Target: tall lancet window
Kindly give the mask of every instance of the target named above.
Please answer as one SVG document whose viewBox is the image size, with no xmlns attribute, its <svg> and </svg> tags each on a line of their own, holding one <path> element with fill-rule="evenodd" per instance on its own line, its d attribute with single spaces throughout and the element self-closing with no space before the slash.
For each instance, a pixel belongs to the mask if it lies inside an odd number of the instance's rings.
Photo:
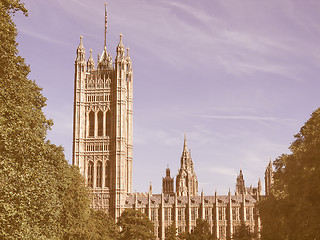
<svg viewBox="0 0 320 240">
<path fill-rule="evenodd" d="M 109 136 L 111 135 L 111 112 L 109 109 L 106 114 L 106 135 Z"/>
<path fill-rule="evenodd" d="M 98 136 L 103 136 L 103 115 L 102 111 L 99 111 L 98 114 Z"/>
<path fill-rule="evenodd" d="M 89 116 L 89 137 L 93 137 L 94 135 L 95 119 L 95 115 L 93 111 L 90 111 Z"/>
<path fill-rule="evenodd" d="M 105 187 L 111 188 L 110 187 L 110 161 L 108 161 L 110 160 L 106 161 L 105 170 Z"/>
<path fill-rule="evenodd" d="M 88 186 L 92 188 L 93 186 L 93 177 L 94 171 L 93 162 L 90 161 L 88 165 Z"/>
<path fill-rule="evenodd" d="M 102 187 L 102 163 L 100 160 L 97 164 L 97 169 L 96 182 L 96 186 L 98 187 Z"/>
</svg>

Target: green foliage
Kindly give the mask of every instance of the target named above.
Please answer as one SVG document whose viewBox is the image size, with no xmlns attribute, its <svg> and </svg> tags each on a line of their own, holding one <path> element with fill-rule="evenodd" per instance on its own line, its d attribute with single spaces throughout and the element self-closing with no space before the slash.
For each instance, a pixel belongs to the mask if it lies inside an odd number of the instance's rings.
<svg viewBox="0 0 320 240">
<path fill-rule="evenodd" d="M 126 209 L 121 215 L 118 220 L 118 224 L 121 228 L 120 237 L 121 240 L 128 240 L 126 239 L 135 240 L 148 240 L 155 239 L 154 232 L 154 226 L 153 224 L 146 215 L 137 210 L 131 209 Z"/>
<path fill-rule="evenodd" d="M 191 233 L 181 233 L 179 236 L 180 239 L 191 240 L 215 240 L 217 239 L 215 235 L 211 233 L 210 225 L 209 224 L 206 220 L 199 219 L 198 218 L 196 222 L 196 226 L 194 229 Z"/>
<path fill-rule="evenodd" d="M 320 221 L 319 217 L 320 201 L 320 194 L 320 109 L 317 109 L 310 118 L 295 136 L 295 141 L 290 145 L 291 154 L 279 156 L 273 163 L 275 168 L 274 177 L 274 184 L 272 193 L 266 200 L 262 201 L 259 205 L 263 225 L 262 234 L 262 238 L 266 240 L 271 239 L 299 240 L 310 239 L 320 239 Z"/>
<path fill-rule="evenodd" d="M 91 230 L 88 224 L 90 217 L 90 197 L 88 188 L 85 185 L 85 181 L 83 177 L 79 172 L 78 168 L 74 166 L 68 166 L 60 170 L 64 172 L 62 173 L 59 182 L 61 183 L 59 193 L 61 194 L 60 198 L 61 206 L 61 210 L 59 216 L 59 222 L 61 225 L 62 235 L 63 239 L 87 239 L 89 235 Z"/>
<path fill-rule="evenodd" d="M 233 234 L 232 239 L 237 240 L 251 240 L 255 238 L 255 234 L 251 232 L 249 226 L 242 222 L 241 225 L 238 226 Z"/>
<path fill-rule="evenodd" d="M 40 89 L 34 82 L 27 79 L 29 68 L 18 54 L 16 39 L 17 31 L 11 18 L 11 14 L 20 10 L 26 15 L 27 11 L 19 1 L 0 1 L 0 34 L 1 38 L 0 45 L 0 184 L 0 237 L 7 239 L 39 239 L 57 235 L 60 228 L 53 223 L 57 220 L 57 214 L 59 205 L 54 168 L 62 162 L 65 162 L 62 149 L 44 141 L 47 129 L 52 125 L 51 121 L 47 120 L 41 109 L 45 106 L 46 99 L 41 95 Z M 61 157 L 56 163 L 53 159 L 57 156 Z"/>
<path fill-rule="evenodd" d="M 118 228 L 115 223 L 114 219 L 108 215 L 105 211 L 101 210 L 95 210 L 91 209 L 89 222 L 87 226 L 89 232 L 88 237 L 88 239 L 101 240 L 116 240 L 120 238 Z"/>
<path fill-rule="evenodd" d="M 174 223 L 174 222 L 166 229 L 165 234 L 165 239 L 168 240 L 176 240 L 177 238 L 177 229 L 175 224 Z"/>
<path fill-rule="evenodd" d="M 45 140 L 47 131 L 52 125 L 52 121 L 47 119 L 42 110 L 46 103 L 46 98 L 42 96 L 40 87 L 34 82 L 27 78 L 30 70 L 18 53 L 16 40 L 17 30 L 11 16 L 16 12 L 21 11 L 27 16 L 27 11 L 19 0 L 0 0 L 0 7 L 0 133 L 0 239 L 86 239 L 87 230 L 84 229 L 89 218 L 89 196 L 82 177 L 77 168 L 69 166 L 64 156 L 62 147 L 58 147 Z"/>
</svg>

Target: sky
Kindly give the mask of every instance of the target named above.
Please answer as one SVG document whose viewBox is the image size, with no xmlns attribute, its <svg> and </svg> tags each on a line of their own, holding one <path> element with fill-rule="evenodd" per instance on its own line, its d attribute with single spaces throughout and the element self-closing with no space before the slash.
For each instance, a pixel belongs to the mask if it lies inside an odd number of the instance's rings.
<svg viewBox="0 0 320 240">
<path fill-rule="evenodd" d="M 268 162 L 289 151 L 289 147 L 295 135 L 309 118 L 311 113 L 319 107 L 320 71 L 320 0 L 267 0 L 263 1 L 245 0 L 107 0 L 108 17 L 107 50 L 114 56 L 121 32 L 124 45 L 130 48 L 130 56 L 133 62 L 134 82 L 133 136 L 134 146 L 133 173 L 133 191 L 147 192 L 151 181 L 154 193 L 161 193 L 161 183 L 166 167 L 170 167 L 172 176 L 176 176 L 179 167 L 185 132 L 199 183 L 199 191 L 203 190 L 205 195 L 216 193 L 226 195 L 229 189 L 234 193 L 237 173 L 242 169 L 247 186 L 256 186 L 260 177 L 264 189 L 264 172 Z M 44 110 L 47 117 L 54 121 L 54 126 L 47 136 L 53 143 L 64 146 L 67 161 L 72 162 L 72 146 L 74 63 L 79 39 L 82 34 L 87 59 L 92 47 L 94 59 L 102 52 L 104 43 L 104 1 L 100 0 L 30 0 L 25 2 L 30 15 L 26 18 L 20 13 L 15 14 L 14 19 L 18 29 L 19 52 L 31 67 L 30 78 L 43 88 L 43 94 L 47 99 L 47 105 Z"/>
</svg>

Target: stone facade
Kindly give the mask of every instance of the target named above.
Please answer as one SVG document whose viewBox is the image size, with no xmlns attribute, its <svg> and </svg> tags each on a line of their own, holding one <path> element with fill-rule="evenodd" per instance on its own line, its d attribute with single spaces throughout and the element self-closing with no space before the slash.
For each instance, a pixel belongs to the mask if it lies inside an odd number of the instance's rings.
<svg viewBox="0 0 320 240">
<path fill-rule="evenodd" d="M 256 204 L 261 197 L 261 184 L 259 180 L 257 188 L 249 187 L 245 187 L 243 175 L 241 169 L 237 179 L 235 195 L 231 195 L 230 189 L 228 195 L 220 196 L 216 192 L 214 196 L 205 196 L 203 192 L 198 197 L 198 184 L 190 154 L 190 150 L 186 152 L 187 146 L 185 136 L 180 169 L 176 178 L 176 191 L 172 191 L 174 178 L 170 176 L 170 169 L 166 168 L 166 176 L 162 180 L 162 194 L 153 194 L 151 185 L 149 192 L 142 194 L 140 193 L 128 194 L 125 203 L 125 208 L 131 208 L 139 210 L 147 215 L 154 224 L 154 232 L 158 239 L 164 240 L 166 229 L 173 223 L 176 225 L 178 234 L 186 231 L 191 232 L 196 225 L 196 219 L 200 218 L 206 220 L 209 224 L 212 232 L 221 240 L 230 239 L 237 226 L 244 222 L 250 227 L 251 231 L 257 233 L 258 239 L 261 226 L 260 219 Z M 187 181 L 181 181 L 182 170 L 189 169 L 188 175 L 187 173 L 184 179 L 190 179 Z M 192 180 L 196 184 L 188 185 Z M 181 186 L 185 186 L 184 191 L 181 191 Z M 182 182 L 186 183 L 183 185 L 179 184 Z"/>
<path fill-rule="evenodd" d="M 87 180 L 88 184 L 92 189 L 94 198 L 92 203 L 96 207 L 107 208 L 111 215 L 116 218 L 120 215 L 125 201 L 126 195 L 132 192 L 132 126 L 133 82 L 132 63 L 129 54 L 129 48 L 126 54 L 122 40 L 122 35 L 120 33 L 120 41 L 116 48 L 116 55 L 114 63 L 111 55 L 107 52 L 106 39 L 106 35 L 104 49 L 97 62 L 96 67 L 90 49 L 90 56 L 87 63 L 85 57 L 85 50 L 81 36 L 79 45 L 76 52 L 75 69 L 74 102 L 73 158 L 73 164 L 79 167 L 81 172 Z"/>
<path fill-rule="evenodd" d="M 105 20 L 105 42 L 103 51 L 96 62 L 92 59 L 92 50 L 86 62 L 82 36 L 76 52 L 74 88 L 74 118 L 73 141 L 73 164 L 79 167 L 93 193 L 92 207 L 106 209 L 116 220 L 123 210 L 129 208 L 137 209 L 145 213 L 154 222 L 156 239 L 165 240 L 165 229 L 173 223 L 176 224 L 178 232 L 191 231 L 195 227 L 197 218 L 207 220 L 213 233 L 221 240 L 230 238 L 238 225 L 243 221 L 249 226 L 252 232 L 259 233 L 261 224 L 256 204 L 261 197 L 261 183 L 259 179 L 257 188 L 246 188 L 244 179 L 241 169 L 236 182 L 236 190 L 233 196 L 229 190 L 228 195 L 221 196 L 216 193 L 212 196 L 205 196 L 203 192 L 198 197 L 198 182 L 190 152 L 187 146 L 187 141 L 185 136 L 180 164 L 180 168 L 176 177 L 176 190 L 174 190 L 174 178 L 170 176 L 170 169 L 166 168 L 166 175 L 162 180 L 162 194 L 153 194 L 151 185 L 148 193 L 142 194 L 132 193 L 132 151 L 133 79 L 132 63 L 129 54 L 129 48 L 126 54 L 121 35 L 119 43 L 116 48 L 116 55 L 114 63 L 111 55 L 107 51 L 106 30 L 107 24 Z M 265 177 L 267 195 L 270 191 L 272 180 L 272 165 L 268 165 Z M 105 10 L 105 19 L 107 14 Z"/>
</svg>

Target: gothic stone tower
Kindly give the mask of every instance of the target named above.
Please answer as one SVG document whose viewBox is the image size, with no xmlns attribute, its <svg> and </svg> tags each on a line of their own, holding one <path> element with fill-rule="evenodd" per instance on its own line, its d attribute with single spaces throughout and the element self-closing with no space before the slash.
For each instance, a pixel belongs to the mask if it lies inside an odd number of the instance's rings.
<svg viewBox="0 0 320 240">
<path fill-rule="evenodd" d="M 181 160 L 180 164 L 181 164 L 178 174 L 176 178 L 176 190 L 177 196 L 198 196 L 198 182 L 196 174 L 194 170 L 193 162 L 191 156 L 190 150 L 187 149 L 186 135 L 185 134 L 184 141 L 183 151 L 182 153 Z"/>
<path fill-rule="evenodd" d="M 74 103 L 73 155 L 73 164 L 80 168 L 80 172 L 84 175 L 88 185 L 92 189 L 93 197 L 92 205 L 96 208 L 102 208 L 108 210 L 115 219 L 121 214 L 127 193 L 132 193 L 132 107 L 133 83 L 132 64 L 129 54 L 129 48 L 126 55 L 124 46 L 122 42 L 122 36 L 120 33 L 120 41 L 116 49 L 116 57 L 113 64 L 111 55 L 107 51 L 106 40 L 107 18 L 107 14 L 105 9 L 105 43 L 103 52 L 100 58 L 98 54 L 97 68 L 92 57 L 92 52 L 90 49 L 90 56 L 87 63 L 85 57 L 85 50 L 82 40 L 82 35 L 80 38 L 80 43 L 76 51 L 77 55 L 75 62 Z"/>
</svg>

